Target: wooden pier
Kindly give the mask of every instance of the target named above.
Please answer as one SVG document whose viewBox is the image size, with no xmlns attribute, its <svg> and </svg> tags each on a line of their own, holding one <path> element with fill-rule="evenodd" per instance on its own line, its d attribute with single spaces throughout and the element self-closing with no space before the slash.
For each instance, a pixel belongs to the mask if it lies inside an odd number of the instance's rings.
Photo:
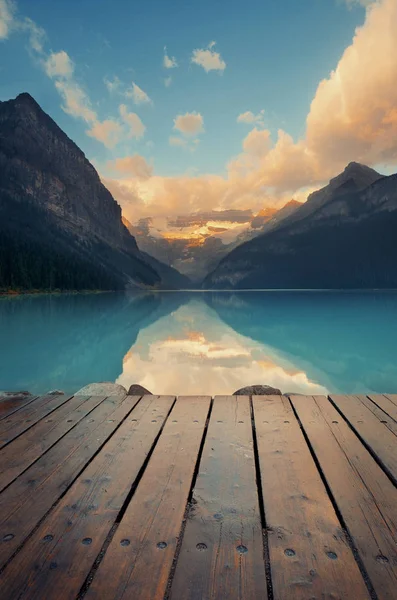
<svg viewBox="0 0 397 600">
<path fill-rule="evenodd" d="M 44 397 L 0 402 L 0 596 L 2 600 L 33 599 L 38 600 L 115 599 L 230 600 L 397 599 L 397 395 L 345 396 L 255 396 L 185 397 L 156 396 L 94 397 L 50 395 Z"/>
</svg>

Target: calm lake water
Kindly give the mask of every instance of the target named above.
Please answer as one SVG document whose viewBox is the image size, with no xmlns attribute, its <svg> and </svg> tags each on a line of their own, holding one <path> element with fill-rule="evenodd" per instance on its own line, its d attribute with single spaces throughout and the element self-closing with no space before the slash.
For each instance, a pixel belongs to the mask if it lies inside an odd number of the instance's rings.
<svg viewBox="0 0 397 600">
<path fill-rule="evenodd" d="M 377 392 L 397 392 L 397 292 L 282 292 L 201 293 L 189 292 L 81 295 L 44 295 L 0 298 L 0 390 L 27 390 L 39 394 L 54 389 L 73 392 L 91 382 L 112 381 L 127 386 L 138 382 L 156 394 L 230 394 L 244 385 L 263 383 L 280 388 L 284 392 L 315 393 L 336 392 L 354 393 Z"/>
</svg>

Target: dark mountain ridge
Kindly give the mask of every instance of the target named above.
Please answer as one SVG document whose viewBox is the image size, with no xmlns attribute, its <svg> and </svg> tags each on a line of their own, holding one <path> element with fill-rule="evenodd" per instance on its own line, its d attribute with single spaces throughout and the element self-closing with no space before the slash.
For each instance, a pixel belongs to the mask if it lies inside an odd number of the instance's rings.
<svg viewBox="0 0 397 600">
<path fill-rule="evenodd" d="M 121 221 L 121 208 L 101 182 L 96 170 L 77 146 L 40 107 L 29 94 L 23 93 L 13 100 L 0 103 L 0 287 L 82 289 L 96 288 L 105 289 L 122 289 L 126 287 L 173 287 L 188 286 L 188 280 L 173 269 L 141 253 L 134 238 Z"/>
<path fill-rule="evenodd" d="M 272 230 L 233 250 L 204 281 L 203 288 L 278 288 L 314 288 L 388 288 L 397 287 L 397 239 L 395 235 L 397 224 L 397 175 L 382 176 L 369 168 L 352 162 L 339 177 L 332 179 L 329 185 L 310 196 L 306 203 Z"/>
</svg>

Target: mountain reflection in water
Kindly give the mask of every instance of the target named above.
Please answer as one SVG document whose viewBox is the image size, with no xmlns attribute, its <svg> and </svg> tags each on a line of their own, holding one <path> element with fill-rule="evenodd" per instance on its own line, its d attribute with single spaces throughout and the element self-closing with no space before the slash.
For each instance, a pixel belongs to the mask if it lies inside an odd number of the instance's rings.
<svg viewBox="0 0 397 600">
<path fill-rule="evenodd" d="M 284 392 L 319 394 L 329 392 L 359 393 L 397 391 L 397 292 L 277 292 L 205 293 L 180 292 L 158 293 L 40 296 L 0 298 L 0 340 L 2 351 L 0 370 L 0 389 L 26 389 L 36 394 L 56 388 L 71 393 L 92 381 L 116 381 L 128 388 L 132 383 L 140 383 L 156 394 L 228 394 L 245 385 L 262 383 L 278 387 Z"/>
</svg>

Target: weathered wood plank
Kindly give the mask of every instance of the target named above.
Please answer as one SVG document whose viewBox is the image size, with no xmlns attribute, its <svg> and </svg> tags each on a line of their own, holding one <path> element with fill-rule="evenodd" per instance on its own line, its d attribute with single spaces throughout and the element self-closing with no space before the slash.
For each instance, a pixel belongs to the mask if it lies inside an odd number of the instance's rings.
<svg viewBox="0 0 397 600">
<path fill-rule="evenodd" d="M 39 600 L 70 600 L 75 599 L 136 479 L 174 401 L 174 397 L 145 396 L 85 470 L 81 474 L 59 503 L 28 540 L 22 549 L 8 565 L 2 575 L 2 592 L 5 598 L 29 598 Z"/>
<path fill-rule="evenodd" d="M 73 396 L 62 395 L 52 396 L 46 396 L 36 399 L 34 403 L 29 404 L 6 419 L 0 422 L 0 449 L 16 438 L 35 424 L 68 401 Z"/>
<path fill-rule="evenodd" d="M 2 421 L 22 408 L 26 406 L 38 398 L 37 396 L 16 395 L 15 397 L 4 396 L 0 396 L 0 421 Z"/>
<path fill-rule="evenodd" d="M 356 397 L 372 412 L 379 421 L 383 424 L 393 433 L 397 436 L 397 422 L 381 408 L 378 404 L 373 401 L 368 397 L 363 395 L 357 395 Z"/>
<path fill-rule="evenodd" d="M 229 600 L 239 599 L 250 600 L 267 599 L 267 594 L 262 529 L 256 480 L 250 402 L 247 396 L 215 397 L 194 492 L 191 509 L 188 515 L 181 548 L 170 592 L 170 598 L 177 600 L 206 598 Z"/>
<path fill-rule="evenodd" d="M 145 472 L 88 591 L 86 599 L 108 599 L 117 600 L 131 598 L 135 600 L 150 600 L 164 597 L 180 531 L 210 404 L 210 397 L 180 397 L 176 402 Z"/>
<path fill-rule="evenodd" d="M 361 437 L 374 454 L 376 455 L 380 463 L 389 475 L 397 485 L 397 463 L 396 436 L 388 427 L 390 419 L 385 419 L 387 423 L 382 423 L 380 419 L 356 396 L 333 395 L 333 393 L 330 398 L 343 414 L 353 428 Z"/>
<path fill-rule="evenodd" d="M 97 405 L 103 401 L 104 397 L 90 397 L 76 396 L 67 402 L 62 404 L 48 419 L 42 419 L 22 435 L 18 437 L 1 450 L 0 475 L 0 492 L 32 464 Z"/>
<path fill-rule="evenodd" d="M 379 600 L 389 600 L 395 596 L 397 588 L 397 490 L 338 412 L 325 397 L 305 398 L 294 396 L 291 400 L 307 434 L 336 503 L 371 581 Z"/>
<path fill-rule="evenodd" d="M 278 396 L 253 397 L 254 415 L 257 438 L 265 514 L 267 523 L 274 600 L 306 600 L 310 598 L 361 599 L 370 598 L 367 589 L 358 567 L 306 442 L 287 398 Z"/>
<path fill-rule="evenodd" d="M 377 405 L 389 416 L 397 422 L 397 405 L 392 402 L 387 396 L 380 394 L 370 394 L 368 397 Z"/>
<path fill-rule="evenodd" d="M 10 485 L 0 496 L 0 568 L 5 564 L 51 507 L 68 488 L 79 473 L 137 403 L 140 397 L 120 396 L 106 399 L 84 418 L 45 454 Z M 6 543 L 2 542 L 4 538 L 8 539 Z"/>
</svg>

